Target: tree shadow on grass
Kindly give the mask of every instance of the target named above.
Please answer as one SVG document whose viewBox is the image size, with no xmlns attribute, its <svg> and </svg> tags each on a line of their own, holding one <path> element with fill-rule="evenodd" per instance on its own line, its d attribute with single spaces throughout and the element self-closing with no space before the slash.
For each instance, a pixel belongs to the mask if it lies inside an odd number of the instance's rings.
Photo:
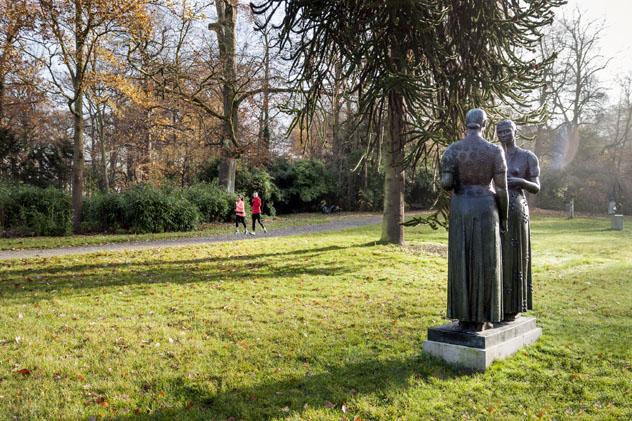
<svg viewBox="0 0 632 421">
<path fill-rule="evenodd" d="M 263 253 L 232 256 L 162 261 L 157 259 L 149 261 L 145 260 L 111 264 L 64 264 L 58 268 L 24 269 L 6 272 L 11 277 L 0 282 L 0 296 L 7 298 L 26 297 L 32 302 L 51 298 L 54 290 L 54 298 L 70 293 L 78 293 L 97 288 L 160 284 L 184 284 L 198 282 L 247 282 L 254 278 L 261 280 L 271 280 L 301 276 L 337 276 L 359 270 L 361 263 L 352 260 L 341 263 L 332 256 L 331 260 L 321 260 L 314 262 L 309 257 L 316 257 L 323 253 L 373 245 L 374 243 L 346 246 L 330 246 L 318 248 L 310 248 L 280 253 Z M 124 272 L 116 272 L 116 268 L 125 268 Z M 269 259 L 261 263 L 259 259 Z"/>
<path fill-rule="evenodd" d="M 278 252 L 247 254 L 243 255 L 206 257 L 194 259 L 184 259 L 172 260 L 167 262 L 157 259 L 145 259 L 141 262 L 124 262 L 110 263 L 112 262 L 71 264 L 67 261 L 62 261 L 58 262 L 54 265 L 50 264 L 43 268 L 35 269 L 23 269 L 11 270 L 12 261 L 0 261 L 0 273 L 3 267 L 9 268 L 6 273 L 13 276 L 32 276 L 42 274 L 54 274 L 68 273 L 106 268 L 110 270 L 122 267 L 127 268 L 131 266 L 155 266 L 167 264 L 177 264 L 181 265 L 231 261 L 253 260 L 286 256 L 288 257 L 306 255 L 316 255 L 327 252 L 345 250 L 353 248 L 361 248 L 379 245 L 376 241 L 367 243 L 344 246 L 337 246 L 335 245 L 317 248 L 309 248 L 284 252 Z M 100 259 L 107 258 L 107 256 L 99 255 L 94 257 Z M 69 255 L 61 258 L 72 258 L 77 256 Z M 148 250 L 141 250 L 134 252 L 142 253 Z M 89 255 L 81 255 L 82 259 Z M 122 253 L 120 251 L 112 253 Z"/>
<path fill-rule="evenodd" d="M 393 394 L 407 389 L 411 383 L 427 382 L 438 379 L 445 380 L 471 375 L 470 371 L 453 368 L 424 353 L 411 357 L 366 360 L 342 366 L 330 365 L 316 374 L 278 380 L 268 380 L 255 385 L 239 388 L 229 388 L 223 385 L 221 378 L 215 378 L 206 383 L 193 383 L 187 379 L 180 377 L 175 379 L 167 386 L 179 401 L 183 403 L 181 408 L 159 410 L 128 417 L 117 417 L 111 419 L 145 419 L 149 420 L 176 419 L 227 419 L 231 417 L 241 420 L 251 419 L 256 420 L 279 418 L 290 415 L 300 415 L 308 408 L 320 409 L 327 408 L 331 411 L 333 416 L 341 417 L 345 415 L 341 410 L 343 403 L 350 408 L 347 416 L 362 415 L 353 409 L 352 402 L 353 398 L 366 396 L 386 404 L 393 399 Z"/>
</svg>

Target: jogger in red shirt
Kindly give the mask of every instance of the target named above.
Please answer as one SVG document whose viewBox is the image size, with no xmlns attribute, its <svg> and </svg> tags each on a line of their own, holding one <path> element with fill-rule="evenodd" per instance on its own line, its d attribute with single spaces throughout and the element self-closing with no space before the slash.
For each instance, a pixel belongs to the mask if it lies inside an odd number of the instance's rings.
<svg viewBox="0 0 632 421">
<path fill-rule="evenodd" d="M 259 197 L 257 192 L 254 192 L 251 204 L 252 228 L 252 235 L 255 235 L 256 223 L 257 221 L 262 228 L 264 232 L 268 232 L 266 228 L 263 224 L 261 220 L 261 210 L 262 202 Z"/>
</svg>

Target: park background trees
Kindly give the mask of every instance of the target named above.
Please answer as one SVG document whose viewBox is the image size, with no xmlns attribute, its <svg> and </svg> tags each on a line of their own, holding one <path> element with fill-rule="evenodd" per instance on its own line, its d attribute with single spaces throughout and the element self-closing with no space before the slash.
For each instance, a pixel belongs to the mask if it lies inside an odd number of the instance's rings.
<svg viewBox="0 0 632 421">
<path fill-rule="evenodd" d="M 490 1 L 346 2 L 257 1 L 254 12 L 248 3 L 232 1 L 132 2 L 3 0 L 0 24 L 0 175 L 6 184 L 52 186 L 73 194 L 74 231 L 81 231 L 82 204 L 101 196 L 125 192 L 140 184 L 183 189 L 200 182 L 213 182 L 225 189 L 249 194 L 253 189 L 266 189 L 266 201 L 281 212 L 316 211 L 322 201 L 350 210 L 385 211 L 382 240 L 401 244 L 404 208 L 442 209 L 445 199 L 436 188 L 437 158 L 447 144 L 461 137 L 463 113 L 472 106 L 486 106 L 493 120 L 501 116 L 515 118 L 521 129 L 523 146 L 537 151 L 543 166 L 543 189 L 536 205 L 559 210 L 573 197 L 578 210 L 603 212 L 608 196 L 614 196 L 623 210 L 631 208 L 630 75 L 620 74 L 619 89 L 608 91 L 602 82 L 609 60 L 598 53 L 600 24 L 572 11 L 552 19 L 559 2 L 534 2 L 520 6 Z M 271 10 L 264 7 L 282 5 L 284 17 L 264 22 Z M 420 222 L 441 223 L 441 212 Z"/>
<path fill-rule="evenodd" d="M 318 3 L 306 1 L 267 0 L 253 5 L 255 12 L 266 16 L 267 23 L 280 29 L 280 48 L 289 50 L 295 77 L 292 81 L 298 89 L 306 84 L 310 90 L 304 95 L 298 121 L 300 127 L 309 126 L 320 96 L 333 89 L 333 100 L 339 97 L 339 86 L 345 81 L 349 94 L 358 96 L 357 116 L 361 119 L 379 114 L 386 133 L 383 144 L 384 210 L 382 241 L 403 244 L 405 168 L 418 163 L 436 162 L 442 147 L 459 138 L 463 130 L 463 112 L 473 104 L 487 109 L 493 117 L 508 109 L 528 108 L 528 94 L 542 84 L 544 69 L 552 59 L 553 55 L 534 59 L 524 52 L 536 47 L 542 36 L 542 29 L 553 23 L 553 9 L 563 3 L 554 1 L 523 4 L 482 1 L 359 1 Z M 523 113 L 520 120 L 529 122 L 541 109 Z M 336 124 L 340 111 L 334 107 L 333 119 Z M 282 21 L 277 25 L 269 23 L 276 18 Z"/>
</svg>

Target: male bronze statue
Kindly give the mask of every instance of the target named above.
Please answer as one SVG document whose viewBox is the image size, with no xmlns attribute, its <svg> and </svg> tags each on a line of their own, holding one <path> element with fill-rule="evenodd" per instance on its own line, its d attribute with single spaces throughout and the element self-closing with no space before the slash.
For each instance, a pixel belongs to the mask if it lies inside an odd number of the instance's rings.
<svg viewBox="0 0 632 421">
<path fill-rule="evenodd" d="M 489 142 L 481 136 L 487 122 L 486 113 L 481 109 L 475 108 L 466 113 L 467 134 L 463 139 L 450 145 L 442 156 L 442 185 L 444 189 L 453 191 L 450 208 L 448 256 L 448 318 L 457 319 L 461 329 L 480 331 L 493 327 L 493 323 L 503 321 L 502 255 L 501 232 L 506 231 L 508 212 L 508 195 L 506 187 L 507 180 L 505 155 L 502 148 Z"/>
<path fill-rule="evenodd" d="M 540 172 L 539 163 L 535 154 L 530 151 L 518 147 L 515 143 L 516 125 L 510 120 L 503 120 L 497 124 L 496 131 L 504 150 L 507 164 L 507 184 L 509 192 L 508 221 L 508 230 L 506 235 L 502 236 L 503 276 L 503 304 L 505 321 L 513 321 L 519 313 L 532 309 L 532 288 L 530 231 L 529 210 L 525 191 L 533 194 L 538 193 L 540 186 L 539 178 Z"/>
</svg>

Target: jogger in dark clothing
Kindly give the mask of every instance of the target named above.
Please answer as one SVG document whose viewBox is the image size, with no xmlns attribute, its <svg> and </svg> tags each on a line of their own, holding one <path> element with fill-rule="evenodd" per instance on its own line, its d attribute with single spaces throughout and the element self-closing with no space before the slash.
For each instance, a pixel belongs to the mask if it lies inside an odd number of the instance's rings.
<svg viewBox="0 0 632 421">
<path fill-rule="evenodd" d="M 261 215 L 259 214 L 252 214 L 252 232 L 256 232 L 255 231 L 256 226 L 255 223 L 258 222 L 260 226 L 264 229 L 264 232 L 268 232 L 267 231 L 261 220 Z"/>
<path fill-rule="evenodd" d="M 240 222 L 242 224 L 244 228 L 244 232 L 246 232 L 246 227 L 247 229 L 244 216 L 236 216 L 236 226 L 237 234 L 239 230 L 239 226 Z"/>
<path fill-rule="evenodd" d="M 264 232 L 268 232 L 266 228 L 263 224 L 261 220 L 261 208 L 262 202 L 259 197 L 257 192 L 253 192 L 253 198 L 251 204 L 252 229 L 252 235 L 255 235 L 256 223 L 257 221 L 262 228 Z"/>
</svg>

